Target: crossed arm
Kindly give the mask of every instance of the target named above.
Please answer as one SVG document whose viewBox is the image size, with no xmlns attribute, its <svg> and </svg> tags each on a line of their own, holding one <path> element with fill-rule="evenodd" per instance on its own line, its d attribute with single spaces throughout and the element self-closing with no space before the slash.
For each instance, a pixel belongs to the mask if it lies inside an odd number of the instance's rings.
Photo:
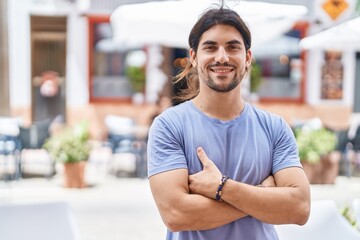
<svg viewBox="0 0 360 240">
<path fill-rule="evenodd" d="M 289 224 L 289 223 L 302 225 L 305 224 L 308 218 L 310 209 L 310 195 L 309 184 L 303 169 L 298 167 L 289 167 L 275 173 L 274 178 L 276 183 L 276 187 L 269 187 L 261 188 L 232 180 L 228 180 L 224 185 L 221 197 L 223 201 L 261 221 L 273 224 Z M 221 173 L 216 166 L 207 156 L 203 149 L 199 148 L 197 152 L 200 160 L 203 164 L 204 170 L 193 175 L 189 176 L 190 187 L 190 191 L 211 198 L 215 197 L 214 192 L 216 192 L 218 185 L 218 181 L 221 177 Z"/>
<path fill-rule="evenodd" d="M 222 203 L 214 200 L 216 191 L 222 175 L 213 162 L 208 158 L 203 150 L 199 147 L 198 152 L 198 156 L 204 167 L 203 171 L 189 176 L 187 169 L 179 169 L 166 172 L 155 175 L 149 178 L 151 190 L 158 208 L 161 216 L 168 229 L 172 231 L 203 230 L 215 228 L 226 224 L 246 216 L 250 215 L 264 222 L 275 224 L 292 223 L 302 225 L 307 221 L 309 215 L 310 203 L 310 193 L 308 181 L 302 169 L 297 167 L 284 169 L 277 172 L 274 176 L 276 188 L 271 177 L 265 180 L 262 184 L 264 187 L 253 186 L 231 180 L 227 181 L 223 188 L 222 197 Z"/>
<path fill-rule="evenodd" d="M 219 202 L 204 196 L 197 194 L 190 194 L 190 191 L 188 181 L 188 173 L 187 169 L 177 169 L 152 176 L 149 180 L 152 192 L 153 195 L 163 221 L 169 230 L 173 231 L 196 230 L 204 230 L 218 227 L 231 222 L 242 217 L 247 216 L 242 211 L 224 202 Z"/>
</svg>

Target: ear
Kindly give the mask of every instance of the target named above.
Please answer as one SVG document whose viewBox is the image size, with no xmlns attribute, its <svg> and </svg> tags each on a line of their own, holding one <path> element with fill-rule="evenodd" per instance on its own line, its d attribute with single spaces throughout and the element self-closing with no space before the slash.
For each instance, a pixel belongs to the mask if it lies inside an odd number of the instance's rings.
<svg viewBox="0 0 360 240">
<path fill-rule="evenodd" d="M 249 68 L 252 62 L 252 53 L 250 49 L 246 52 L 246 67 Z"/>
<path fill-rule="evenodd" d="M 194 49 L 192 47 L 189 51 L 190 59 L 190 61 L 193 67 L 196 67 L 196 53 Z"/>
</svg>

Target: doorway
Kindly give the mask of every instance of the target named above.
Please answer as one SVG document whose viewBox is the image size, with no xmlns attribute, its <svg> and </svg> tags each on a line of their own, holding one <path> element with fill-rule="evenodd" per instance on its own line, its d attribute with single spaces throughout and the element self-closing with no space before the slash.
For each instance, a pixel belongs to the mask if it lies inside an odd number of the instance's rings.
<svg viewBox="0 0 360 240">
<path fill-rule="evenodd" d="M 66 73 L 66 53 L 67 19 L 65 16 L 31 16 L 31 87 L 32 109 L 32 122 L 48 119 L 52 119 L 61 114 L 66 120 L 66 83 L 65 79 Z"/>
</svg>

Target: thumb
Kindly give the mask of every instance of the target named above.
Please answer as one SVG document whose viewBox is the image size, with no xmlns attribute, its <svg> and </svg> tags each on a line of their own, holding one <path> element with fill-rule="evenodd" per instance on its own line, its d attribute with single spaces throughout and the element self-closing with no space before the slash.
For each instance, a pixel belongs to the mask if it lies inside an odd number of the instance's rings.
<svg viewBox="0 0 360 240">
<path fill-rule="evenodd" d="M 209 165 L 209 164 L 211 161 L 208 157 L 203 148 L 202 147 L 198 147 L 197 150 L 197 154 L 204 168 Z"/>
</svg>

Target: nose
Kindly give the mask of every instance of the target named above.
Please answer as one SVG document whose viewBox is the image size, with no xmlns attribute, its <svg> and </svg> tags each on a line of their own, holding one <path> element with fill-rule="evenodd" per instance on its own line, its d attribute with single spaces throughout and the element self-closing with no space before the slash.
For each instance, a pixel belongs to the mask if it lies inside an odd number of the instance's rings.
<svg viewBox="0 0 360 240">
<path fill-rule="evenodd" d="M 216 53 L 215 60 L 217 62 L 221 63 L 221 64 L 229 61 L 229 59 L 228 55 L 226 51 L 223 47 L 220 47 Z"/>
</svg>

